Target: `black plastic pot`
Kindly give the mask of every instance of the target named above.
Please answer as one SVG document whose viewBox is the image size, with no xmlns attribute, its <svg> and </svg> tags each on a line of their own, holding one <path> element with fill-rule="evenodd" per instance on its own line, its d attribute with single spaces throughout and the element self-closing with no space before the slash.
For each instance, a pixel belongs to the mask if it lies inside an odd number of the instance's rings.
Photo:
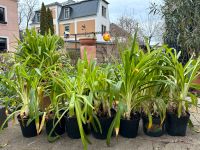
<svg viewBox="0 0 200 150">
<path fill-rule="evenodd" d="M 98 117 L 101 127 L 102 131 L 102 133 L 101 133 L 97 123 L 96 121 L 94 122 L 97 129 L 97 130 L 96 132 L 94 128 L 92 128 L 92 135 L 97 139 L 106 139 L 107 137 L 108 131 L 112 122 L 114 118 L 115 117 L 105 118 Z"/>
<path fill-rule="evenodd" d="M 168 111 L 167 115 L 166 124 L 166 129 L 168 134 L 172 136 L 185 136 L 186 134 L 187 126 L 189 121 L 190 115 L 188 112 L 186 116 L 180 116 L 182 117 L 178 118 L 177 114 L 173 113 L 169 113 Z"/>
<path fill-rule="evenodd" d="M 73 139 L 77 139 L 81 138 L 78 124 L 77 119 L 76 117 L 69 117 L 65 116 L 66 130 L 67 133 L 69 137 Z M 89 134 L 89 125 L 87 124 L 83 124 L 83 127 L 85 134 Z"/>
<path fill-rule="evenodd" d="M 58 135 L 63 135 L 65 132 L 65 120 L 66 119 L 62 118 L 59 123 L 58 123 L 54 129 L 54 131 L 51 133 L 51 132 L 55 124 L 57 123 L 58 119 L 48 119 L 46 122 L 46 132 L 49 136 L 50 133 L 52 134 L 50 136 L 54 137 Z"/>
<path fill-rule="evenodd" d="M 135 138 L 138 134 L 138 130 L 140 119 L 140 115 L 141 114 L 137 113 L 136 114 L 132 116 L 130 120 L 125 119 L 121 119 L 120 124 L 120 132 L 119 130 L 120 135 L 126 138 Z"/>
<path fill-rule="evenodd" d="M 158 137 L 162 136 L 165 132 L 165 123 L 164 121 L 161 125 L 161 121 L 160 117 L 158 117 L 152 116 L 152 127 L 150 129 L 148 128 L 149 122 L 149 120 L 147 116 L 145 115 L 142 116 L 143 124 L 143 130 L 146 135 L 153 137 Z"/>
<path fill-rule="evenodd" d="M 0 106 L 0 128 L 6 120 L 7 119 L 6 112 L 6 108 L 2 106 Z M 4 126 L 5 129 L 8 125 L 7 122 Z"/>
<path fill-rule="evenodd" d="M 22 119 L 19 114 L 17 117 L 17 118 L 20 124 L 21 129 L 23 136 L 27 138 L 34 137 L 38 135 L 37 132 L 35 122 L 35 120 L 33 120 L 27 127 L 28 118 L 26 118 Z"/>
</svg>

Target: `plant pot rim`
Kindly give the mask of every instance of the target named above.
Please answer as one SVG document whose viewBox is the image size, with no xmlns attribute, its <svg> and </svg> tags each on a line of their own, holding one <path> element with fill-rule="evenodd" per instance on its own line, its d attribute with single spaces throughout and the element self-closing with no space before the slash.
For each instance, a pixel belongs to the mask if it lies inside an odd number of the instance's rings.
<svg viewBox="0 0 200 150">
<path fill-rule="evenodd" d="M 105 120 L 113 119 L 114 117 L 115 116 L 107 117 L 99 117 L 97 114 L 98 119 Z"/>
<path fill-rule="evenodd" d="M 87 37 L 83 37 L 79 39 L 79 41 L 82 40 L 96 40 L 94 41 L 98 40 L 95 38 Z"/>
<path fill-rule="evenodd" d="M 31 118 L 28 116 L 25 117 L 27 118 L 21 118 L 20 114 L 18 114 L 17 117 L 18 120 L 22 121 L 23 120 L 27 121 Z M 42 118 L 42 115 L 40 115 L 39 118 Z"/>
<path fill-rule="evenodd" d="M 21 117 L 19 113 L 17 116 L 17 119 L 21 121 L 24 120 L 29 120 L 30 119 L 29 116 L 27 116 L 24 118 Z"/>
<path fill-rule="evenodd" d="M 158 116 L 152 115 L 152 119 L 156 119 L 160 120 L 161 119 L 160 115 Z M 148 119 L 148 116 L 144 113 L 142 113 L 142 118 L 144 119 Z"/>
<path fill-rule="evenodd" d="M 167 110 L 167 114 L 170 115 L 178 117 L 177 113 L 172 112 L 168 111 Z M 180 118 L 185 118 L 190 117 L 190 113 L 186 111 L 187 116 L 186 114 L 186 116 L 181 115 Z"/>
<path fill-rule="evenodd" d="M 121 116 L 121 120 L 127 121 L 125 120 L 129 121 L 127 120 L 133 120 L 131 121 L 136 120 L 140 120 L 141 118 L 141 113 L 139 112 L 133 112 L 135 113 L 131 113 L 131 118 L 129 119 L 122 117 Z"/>
<path fill-rule="evenodd" d="M 125 119 L 127 118 L 122 118 L 119 120 L 126 121 L 137 121 L 141 119 L 142 118 L 138 117 L 137 118 Z"/>
<path fill-rule="evenodd" d="M 77 119 L 77 117 L 75 116 L 71 117 L 68 115 L 64 115 L 63 117 L 67 119 Z"/>
</svg>

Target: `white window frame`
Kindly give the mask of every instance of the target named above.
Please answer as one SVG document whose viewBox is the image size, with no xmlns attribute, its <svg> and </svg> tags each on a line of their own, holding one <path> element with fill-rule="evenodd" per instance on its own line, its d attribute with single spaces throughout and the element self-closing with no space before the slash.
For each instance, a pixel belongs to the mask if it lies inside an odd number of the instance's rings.
<svg viewBox="0 0 200 150">
<path fill-rule="evenodd" d="M 101 9 L 102 7 L 102 15 L 103 17 L 107 18 L 107 8 L 106 7 L 102 5 Z M 103 11 L 104 9 L 105 11 L 105 16 L 104 17 Z"/>
<path fill-rule="evenodd" d="M 7 18 L 8 15 L 7 14 L 8 10 L 7 12 L 7 7 L 2 5 L 0 5 L 0 7 L 4 8 L 5 14 L 5 22 L 8 23 L 8 16 Z"/>
<path fill-rule="evenodd" d="M 107 31 L 107 26 L 102 24 L 101 27 L 102 32 L 101 30 L 102 34 L 102 35 L 107 32 L 106 29 Z"/>
<path fill-rule="evenodd" d="M 65 8 L 64 9 L 64 19 L 69 19 L 70 17 L 70 9 L 71 8 L 67 7 Z M 66 16 L 66 12 L 68 12 L 68 16 Z"/>
<path fill-rule="evenodd" d="M 0 38 L 5 38 L 7 42 L 7 48 L 6 52 L 10 51 L 9 50 L 9 38 L 6 36 L 0 36 Z"/>
<path fill-rule="evenodd" d="M 66 24 L 64 25 L 65 28 L 66 29 L 66 26 L 68 26 L 69 27 L 69 31 L 66 32 L 70 32 L 70 24 Z M 66 30 L 65 30 L 66 31 Z"/>
</svg>

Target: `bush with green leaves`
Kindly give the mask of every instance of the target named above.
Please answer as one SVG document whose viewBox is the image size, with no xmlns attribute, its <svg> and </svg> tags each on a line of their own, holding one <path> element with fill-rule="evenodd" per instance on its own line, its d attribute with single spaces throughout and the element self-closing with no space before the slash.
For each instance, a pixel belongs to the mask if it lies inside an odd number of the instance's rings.
<svg viewBox="0 0 200 150">
<path fill-rule="evenodd" d="M 61 38 L 55 35 L 51 35 L 50 33 L 43 36 L 44 35 L 37 34 L 35 30 L 33 29 L 31 30 L 26 30 L 25 35 L 23 41 L 18 41 L 18 46 L 16 56 L 16 61 L 18 62 L 22 62 L 26 61 L 26 57 L 30 57 L 29 62 L 27 62 L 27 65 L 31 68 L 38 68 L 38 67 L 40 64 L 40 62 L 43 62 L 43 64 L 42 68 L 49 67 L 59 63 L 59 60 L 60 56 L 58 51 L 60 47 L 60 44 Z"/>
</svg>

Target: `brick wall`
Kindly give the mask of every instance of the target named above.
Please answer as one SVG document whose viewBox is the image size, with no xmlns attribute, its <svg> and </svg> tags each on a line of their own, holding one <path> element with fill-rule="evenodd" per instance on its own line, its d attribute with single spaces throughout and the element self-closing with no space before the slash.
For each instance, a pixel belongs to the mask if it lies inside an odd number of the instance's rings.
<svg viewBox="0 0 200 150">
<path fill-rule="evenodd" d="M 112 57 L 118 58 L 119 56 L 119 54 L 115 44 L 111 43 L 113 44 L 101 43 L 97 43 L 96 45 L 97 49 L 96 54 L 98 63 L 101 63 L 108 62 L 112 61 Z M 76 42 L 66 42 L 66 49 L 68 53 L 69 51 L 72 61 L 75 62 L 80 58 L 80 43 L 78 42 L 74 43 Z"/>
</svg>

